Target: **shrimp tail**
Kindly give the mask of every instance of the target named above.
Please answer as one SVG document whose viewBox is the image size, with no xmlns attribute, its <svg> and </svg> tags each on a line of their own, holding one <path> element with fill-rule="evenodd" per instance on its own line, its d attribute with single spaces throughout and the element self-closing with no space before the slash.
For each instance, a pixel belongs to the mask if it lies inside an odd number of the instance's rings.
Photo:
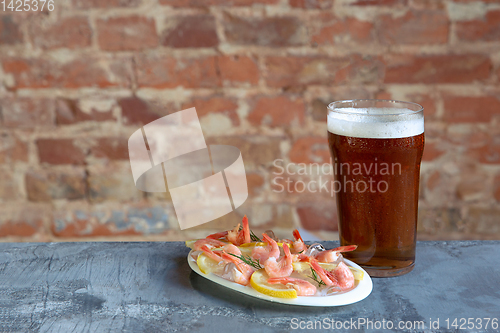
<svg viewBox="0 0 500 333">
<path fill-rule="evenodd" d="M 358 246 L 356 245 L 349 245 L 347 246 L 341 246 L 333 249 L 330 251 L 343 252 L 350 252 L 356 250 Z"/>
<path fill-rule="evenodd" d="M 242 237 L 242 243 L 249 243 L 251 242 L 251 238 L 250 233 L 249 224 L 247 216 L 245 215 L 242 220 L 242 225 L 243 227 L 241 231 L 243 233 L 239 235 L 243 236 Z"/>
<path fill-rule="evenodd" d="M 222 258 L 210 249 L 207 245 L 203 245 L 202 247 L 201 245 L 201 250 L 203 251 L 205 255 L 214 260 L 218 262 L 222 261 Z"/>
<path fill-rule="evenodd" d="M 300 240 L 303 241 L 303 240 L 298 230 L 296 229 L 294 229 L 292 234 L 296 241 Z"/>
<path fill-rule="evenodd" d="M 210 239 L 214 239 L 218 240 L 219 239 L 227 236 L 228 235 L 228 231 L 222 231 L 224 232 L 220 232 L 209 235 L 205 238 Z"/>
</svg>

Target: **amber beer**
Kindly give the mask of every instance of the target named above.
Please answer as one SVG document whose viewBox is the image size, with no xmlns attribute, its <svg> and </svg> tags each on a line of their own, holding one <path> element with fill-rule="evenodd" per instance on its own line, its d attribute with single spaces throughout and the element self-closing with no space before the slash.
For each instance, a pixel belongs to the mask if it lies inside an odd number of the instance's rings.
<svg viewBox="0 0 500 333">
<path fill-rule="evenodd" d="M 423 108 L 417 104 L 405 102 L 374 100 L 354 100 L 331 103 L 328 108 L 328 137 L 335 177 L 337 206 L 339 219 L 339 231 L 341 245 L 358 244 L 356 251 L 344 255 L 360 265 L 372 276 L 396 276 L 410 272 L 413 268 L 415 260 L 416 232 L 418 205 L 420 164 L 424 146 L 424 127 Z"/>
</svg>

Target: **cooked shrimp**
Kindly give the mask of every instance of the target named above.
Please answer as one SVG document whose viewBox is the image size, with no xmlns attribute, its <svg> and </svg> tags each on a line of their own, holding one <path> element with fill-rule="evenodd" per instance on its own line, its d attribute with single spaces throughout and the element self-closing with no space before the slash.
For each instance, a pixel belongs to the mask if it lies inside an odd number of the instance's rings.
<svg viewBox="0 0 500 333">
<path fill-rule="evenodd" d="M 337 282 L 335 278 L 332 275 L 327 273 L 331 273 L 322 268 L 319 264 L 317 260 L 313 258 L 310 258 L 309 261 L 310 264 L 313 269 L 322 281 L 328 286 L 337 285 Z"/>
<path fill-rule="evenodd" d="M 340 252 L 347 252 L 354 251 L 357 247 L 357 245 L 350 245 L 348 246 L 342 246 L 329 250 L 320 252 L 316 255 L 316 259 L 321 262 L 333 262 L 337 260 L 339 258 Z"/>
<path fill-rule="evenodd" d="M 254 260 L 257 260 L 263 265 L 266 260 L 271 257 L 278 258 L 279 258 L 280 254 L 279 246 L 278 245 L 275 240 L 274 240 L 267 235 L 268 234 L 263 234 L 263 239 L 268 245 L 265 247 L 258 246 L 254 247 L 252 251 L 251 256 Z"/>
<path fill-rule="evenodd" d="M 294 235 L 295 240 L 293 243 L 293 249 L 295 253 L 299 253 L 303 251 L 307 250 L 307 245 L 304 243 L 302 238 L 298 230 L 296 228 L 293 232 L 293 237 Z"/>
<path fill-rule="evenodd" d="M 344 291 L 350 289 L 354 286 L 354 277 L 352 273 L 348 267 L 344 262 L 340 262 L 337 266 L 332 272 L 328 271 L 321 267 L 316 259 L 312 258 L 311 257 L 310 261 L 311 266 L 324 283 L 328 286 L 337 286 L 340 290 Z"/>
<path fill-rule="evenodd" d="M 223 251 L 221 255 L 221 258 L 226 261 L 233 263 L 237 267 L 233 271 L 232 277 L 233 281 L 237 283 L 242 285 L 246 285 L 250 282 L 250 278 L 254 271 L 251 266 L 247 264 L 240 259 L 227 253 Z"/>
<path fill-rule="evenodd" d="M 339 285 L 342 290 L 346 290 L 351 289 L 354 285 L 354 276 L 352 272 L 344 262 L 340 262 L 337 267 L 333 270 L 333 273 L 337 279 L 337 281 Z"/>
<path fill-rule="evenodd" d="M 245 214 L 242 220 L 242 228 L 240 231 L 240 224 L 239 224 L 232 230 L 228 231 L 227 238 L 229 241 L 235 245 L 239 246 L 245 243 L 250 243 L 251 241 L 248 219 Z"/>
<path fill-rule="evenodd" d="M 238 256 L 242 255 L 241 254 L 241 250 L 236 246 L 232 244 L 227 244 L 223 247 L 223 251 L 229 254 L 234 254 Z"/>
<path fill-rule="evenodd" d="M 285 285 L 291 285 L 297 292 L 297 296 L 310 296 L 316 294 L 316 288 L 314 285 L 307 281 L 300 279 L 288 277 L 281 277 L 277 278 L 269 278 L 267 282 L 273 284 L 281 283 Z"/>
<path fill-rule="evenodd" d="M 199 239 L 201 240 L 197 240 L 193 245 L 194 250 L 201 250 L 202 245 L 206 245 L 210 248 L 216 248 L 221 247 L 227 244 L 227 243 L 218 240 L 210 239 Z"/>
<path fill-rule="evenodd" d="M 293 271 L 292 256 L 289 248 L 287 244 L 283 244 L 283 248 L 285 255 L 279 261 L 274 257 L 270 257 L 265 261 L 264 266 L 265 270 L 269 277 L 273 278 L 274 277 L 288 277 Z"/>
<path fill-rule="evenodd" d="M 199 239 L 201 240 L 196 241 L 193 245 L 194 250 L 201 251 L 202 251 L 210 258 L 218 262 L 222 260 L 219 255 L 218 255 L 212 251 L 213 248 L 217 248 L 227 245 L 225 244 L 228 244 L 221 241 L 212 239 Z"/>
<path fill-rule="evenodd" d="M 227 236 L 228 235 L 228 231 L 222 231 L 224 232 L 220 232 L 209 235 L 205 238 L 209 239 L 219 239 Z"/>
</svg>

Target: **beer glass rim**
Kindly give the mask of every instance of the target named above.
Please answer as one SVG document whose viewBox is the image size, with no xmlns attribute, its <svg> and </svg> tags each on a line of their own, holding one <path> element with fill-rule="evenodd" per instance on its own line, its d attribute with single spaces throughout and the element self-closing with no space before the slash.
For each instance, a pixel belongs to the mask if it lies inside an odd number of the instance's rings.
<svg viewBox="0 0 500 333">
<path fill-rule="evenodd" d="M 341 100 L 335 101 L 330 103 L 327 108 L 329 112 L 334 112 L 348 114 L 361 114 L 367 116 L 399 116 L 397 115 L 406 116 L 422 112 L 424 108 L 419 104 L 413 102 L 401 101 L 397 100 L 379 99 L 352 99 L 350 100 Z M 410 110 L 410 112 L 385 112 L 382 114 L 371 114 L 364 112 L 359 112 L 351 111 L 353 109 L 369 108 L 374 107 L 379 108 L 383 107 L 388 109 L 392 108 L 399 111 L 402 107 Z M 345 108 L 350 108 L 351 110 L 350 112 L 344 112 L 341 110 Z M 358 105 L 361 103 L 362 105 Z"/>
</svg>

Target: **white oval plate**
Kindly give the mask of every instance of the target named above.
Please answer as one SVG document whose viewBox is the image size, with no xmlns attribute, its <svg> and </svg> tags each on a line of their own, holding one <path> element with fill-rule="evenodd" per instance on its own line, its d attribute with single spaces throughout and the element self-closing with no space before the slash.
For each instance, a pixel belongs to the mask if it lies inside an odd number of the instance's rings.
<svg viewBox="0 0 500 333">
<path fill-rule="evenodd" d="M 226 280 L 212 273 L 206 274 L 202 273 L 197 265 L 195 260 L 191 257 L 191 251 L 188 256 L 188 263 L 192 270 L 203 277 L 225 287 L 259 299 L 265 300 L 278 303 L 303 306 L 319 306 L 323 307 L 328 306 L 339 306 L 351 304 L 362 300 L 368 296 L 371 293 L 373 286 L 372 280 L 366 271 L 364 271 L 361 267 L 349 260 L 345 259 L 346 263 L 363 271 L 364 273 L 364 277 L 354 289 L 348 292 L 337 295 L 327 296 L 299 296 L 293 299 L 288 299 L 272 297 L 258 292 L 249 285 L 245 286 Z"/>
</svg>

